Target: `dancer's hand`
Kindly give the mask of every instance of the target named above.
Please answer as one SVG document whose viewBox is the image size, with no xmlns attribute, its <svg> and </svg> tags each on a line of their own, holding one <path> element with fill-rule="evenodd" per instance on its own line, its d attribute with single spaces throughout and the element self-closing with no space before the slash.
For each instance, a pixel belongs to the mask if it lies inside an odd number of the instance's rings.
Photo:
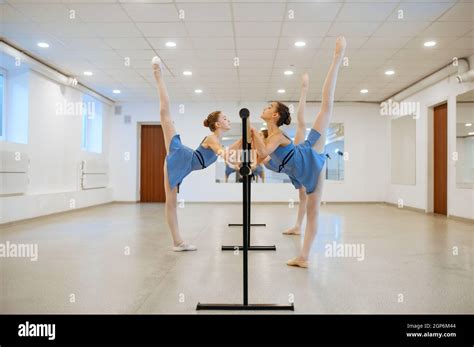
<svg viewBox="0 0 474 347">
<path fill-rule="evenodd" d="M 309 77 L 308 73 L 305 72 L 302 76 L 301 85 L 302 89 L 308 89 L 309 85 Z"/>
<path fill-rule="evenodd" d="M 342 58 L 344 55 L 347 44 L 346 40 L 344 36 L 338 36 L 336 40 L 336 45 L 334 53 L 334 57 L 337 58 Z"/>
</svg>

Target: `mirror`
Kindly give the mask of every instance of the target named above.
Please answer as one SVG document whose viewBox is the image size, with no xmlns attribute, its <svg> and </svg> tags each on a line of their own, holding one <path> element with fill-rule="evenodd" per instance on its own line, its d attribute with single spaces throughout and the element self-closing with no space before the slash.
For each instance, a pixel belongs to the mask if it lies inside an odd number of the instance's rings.
<svg viewBox="0 0 474 347">
<path fill-rule="evenodd" d="M 456 109 L 456 144 L 457 160 L 455 161 L 456 173 L 456 187 L 463 189 L 474 189 L 474 90 L 473 90 L 457 96 Z"/>
<path fill-rule="evenodd" d="M 344 128 L 343 123 L 331 123 L 327 131 L 326 140 L 326 151 L 330 158 L 327 159 L 325 171 L 327 180 L 331 180 L 340 181 L 344 180 Z M 216 183 L 236 183 L 240 182 L 240 176 L 236 168 L 229 167 L 221 160 L 216 161 Z M 287 175 L 269 170 L 262 165 L 254 176 L 254 183 L 292 183 Z M 222 144 L 227 147 L 236 141 L 241 137 L 241 129 L 236 127 L 226 133 L 222 140 Z M 293 140 L 296 132 L 296 125 L 290 125 L 281 129 Z M 263 123 L 251 123 L 257 129 L 266 129 Z M 308 123 L 306 126 L 306 137 L 312 125 Z"/>
</svg>

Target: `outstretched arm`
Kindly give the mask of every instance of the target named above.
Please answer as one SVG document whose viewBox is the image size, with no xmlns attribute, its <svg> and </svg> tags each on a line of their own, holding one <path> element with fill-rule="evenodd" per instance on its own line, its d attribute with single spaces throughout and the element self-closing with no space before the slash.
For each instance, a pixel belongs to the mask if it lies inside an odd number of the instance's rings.
<svg viewBox="0 0 474 347">
<path fill-rule="evenodd" d="M 282 143 L 282 135 L 277 136 L 269 137 L 265 143 L 258 134 L 258 131 L 252 127 L 251 130 L 251 134 L 253 142 L 255 145 L 255 149 L 257 150 L 257 154 L 261 157 L 265 158 L 275 151 L 278 146 Z"/>
</svg>

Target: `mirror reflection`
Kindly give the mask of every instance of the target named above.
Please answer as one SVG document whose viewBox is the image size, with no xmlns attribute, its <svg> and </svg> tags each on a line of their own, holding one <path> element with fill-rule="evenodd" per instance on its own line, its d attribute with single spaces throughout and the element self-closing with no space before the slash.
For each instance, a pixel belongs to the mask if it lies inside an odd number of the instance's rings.
<svg viewBox="0 0 474 347">
<path fill-rule="evenodd" d="M 326 163 L 326 180 L 344 181 L 344 128 L 343 123 L 331 123 L 328 129 L 326 139 L 326 149 L 328 156 Z M 290 179 L 285 174 L 276 172 L 269 170 L 263 165 L 257 165 L 252 167 L 254 183 L 291 183 Z M 241 182 L 241 177 L 238 171 L 237 165 L 228 164 L 220 160 L 216 164 L 216 183 L 237 183 Z M 241 128 L 235 127 L 226 134 L 222 141 L 223 146 L 228 146 L 233 143 L 241 137 Z M 294 141 L 296 126 L 287 126 L 282 130 Z M 266 128 L 264 123 L 251 123 L 255 129 L 265 130 Z M 307 123 L 306 137 L 310 130 L 311 124 Z"/>
<path fill-rule="evenodd" d="M 456 187 L 463 189 L 474 189 L 474 90 L 457 96 L 456 109 L 456 144 L 457 160 L 455 161 L 456 171 Z"/>
</svg>

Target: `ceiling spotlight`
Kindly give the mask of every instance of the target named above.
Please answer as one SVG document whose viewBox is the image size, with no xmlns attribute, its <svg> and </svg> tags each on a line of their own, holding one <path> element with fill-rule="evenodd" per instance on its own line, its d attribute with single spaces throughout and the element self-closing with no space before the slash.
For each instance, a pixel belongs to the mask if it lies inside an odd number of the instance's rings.
<svg viewBox="0 0 474 347">
<path fill-rule="evenodd" d="M 48 48 L 49 46 L 49 44 L 45 42 L 41 42 L 37 43 L 37 46 L 41 48 Z"/>
<path fill-rule="evenodd" d="M 385 75 L 394 75 L 395 73 L 395 71 L 391 70 L 387 70 L 386 72 L 385 70 Z"/>
<path fill-rule="evenodd" d="M 192 74 L 192 72 L 190 71 L 183 71 L 183 75 L 187 76 L 191 76 Z"/>
<path fill-rule="evenodd" d="M 90 71 L 85 71 L 82 73 L 86 76 L 91 76 L 94 74 Z"/>
<path fill-rule="evenodd" d="M 307 44 L 303 41 L 298 41 L 293 44 L 297 47 L 303 47 Z"/>
<path fill-rule="evenodd" d="M 114 89 L 113 92 L 115 94 L 119 94 L 122 92 L 120 90 L 116 89 Z"/>
<path fill-rule="evenodd" d="M 465 123 L 465 126 L 468 127 L 472 126 L 472 123 Z"/>
<path fill-rule="evenodd" d="M 360 93 L 364 94 L 368 93 L 368 89 L 362 89 L 361 88 Z"/>
<path fill-rule="evenodd" d="M 169 47 L 176 47 L 176 43 L 171 41 L 170 42 L 166 42 L 166 46 Z"/>
<path fill-rule="evenodd" d="M 468 135 L 474 135 L 474 132 L 469 132 Z"/>
<path fill-rule="evenodd" d="M 436 45 L 436 42 L 434 41 L 428 41 L 424 43 L 424 46 L 427 47 L 432 47 Z"/>
<path fill-rule="evenodd" d="M 194 92 L 197 94 L 199 94 L 203 92 L 201 89 L 196 89 Z"/>
<path fill-rule="evenodd" d="M 288 75 L 293 75 L 293 71 L 289 70 L 287 70 L 283 72 L 285 73 L 283 74 Z"/>
<path fill-rule="evenodd" d="M 280 89 L 276 91 L 279 93 L 285 93 L 285 90 L 284 89 Z"/>
</svg>

